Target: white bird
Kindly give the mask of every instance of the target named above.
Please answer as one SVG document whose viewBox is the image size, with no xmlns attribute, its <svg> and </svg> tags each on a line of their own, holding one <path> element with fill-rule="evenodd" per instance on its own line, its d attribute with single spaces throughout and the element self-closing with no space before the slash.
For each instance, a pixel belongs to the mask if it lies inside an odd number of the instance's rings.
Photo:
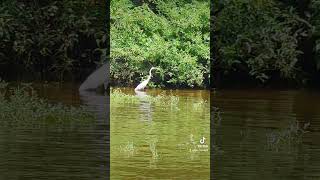
<svg viewBox="0 0 320 180">
<path fill-rule="evenodd" d="M 149 75 L 147 79 L 141 82 L 134 90 L 137 91 L 143 91 L 147 85 L 150 80 L 152 76 L 152 70 L 156 69 L 160 69 L 159 68 L 153 67 L 149 70 Z"/>
<path fill-rule="evenodd" d="M 79 89 L 79 91 L 87 91 L 85 90 L 95 89 L 99 87 L 100 85 L 104 84 L 104 85 L 106 89 L 109 82 L 109 66 L 110 68 L 109 62 L 107 62 L 88 76 L 86 80 L 82 83 Z"/>
</svg>

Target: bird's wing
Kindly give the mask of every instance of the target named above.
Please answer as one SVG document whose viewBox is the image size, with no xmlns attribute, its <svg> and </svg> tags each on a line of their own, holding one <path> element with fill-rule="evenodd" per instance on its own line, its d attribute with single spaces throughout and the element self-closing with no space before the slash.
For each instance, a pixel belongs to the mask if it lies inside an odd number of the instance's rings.
<svg viewBox="0 0 320 180">
<path fill-rule="evenodd" d="M 135 89 L 137 90 L 141 90 L 145 88 L 148 82 L 148 80 L 145 80 L 139 84 Z"/>
<path fill-rule="evenodd" d="M 79 90 L 83 90 L 94 89 L 101 85 L 106 81 L 109 79 L 109 63 L 106 63 L 91 74 L 87 77 L 87 78 L 81 85 L 79 89 Z"/>
</svg>

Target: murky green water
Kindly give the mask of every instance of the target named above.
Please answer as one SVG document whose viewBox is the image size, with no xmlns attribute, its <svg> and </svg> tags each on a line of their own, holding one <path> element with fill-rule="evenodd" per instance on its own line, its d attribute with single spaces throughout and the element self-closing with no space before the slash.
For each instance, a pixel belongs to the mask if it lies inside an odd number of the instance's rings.
<svg viewBox="0 0 320 180">
<path fill-rule="evenodd" d="M 40 96 L 45 98 L 54 103 L 61 103 L 78 106 L 80 104 L 87 105 L 92 112 L 98 117 L 90 127 L 84 127 L 74 130 L 67 127 L 62 130 L 53 126 L 47 127 L 21 127 L 9 128 L 0 126 L 0 180 L 29 180 L 38 179 L 45 180 L 64 180 L 68 179 L 83 180 L 104 180 L 109 178 L 108 171 L 109 163 L 107 160 L 109 155 L 108 146 L 109 141 L 108 133 L 109 125 L 107 121 L 107 115 L 109 107 L 107 105 L 108 96 L 91 92 L 88 92 L 79 94 L 78 89 L 79 85 L 75 84 L 35 84 L 34 86 Z"/>
<path fill-rule="evenodd" d="M 320 93 L 313 91 L 281 91 L 259 90 L 223 90 L 211 94 L 212 105 L 219 108 L 221 121 L 216 122 L 214 131 L 215 150 L 212 167 L 213 174 L 212 178 L 219 180 L 227 180 L 231 179 L 244 180 L 256 179 L 267 180 L 283 180 L 320 179 Z M 155 97 L 160 94 L 167 96 L 175 95 L 180 100 L 173 107 L 169 106 L 170 103 L 156 104 L 151 103 L 145 98 L 145 94 L 140 94 L 138 102 L 133 104 L 121 103 L 111 104 L 111 179 L 209 179 L 209 149 L 206 152 L 204 146 L 199 146 L 199 141 L 202 137 L 206 137 L 205 144 L 209 144 L 209 105 L 201 102 L 209 101 L 209 93 L 205 91 L 192 91 L 148 90 L 146 95 Z M 108 133 L 109 125 L 106 119 L 109 110 L 108 101 L 109 95 L 89 92 L 79 94 L 77 90 L 78 85 L 70 84 L 48 84 L 35 86 L 40 95 L 55 103 L 59 102 L 75 105 L 83 104 L 88 106 L 91 111 L 98 116 L 92 127 L 83 127 L 75 131 L 63 131 L 53 128 L 20 128 L 10 129 L 0 127 L 0 179 L 108 179 L 108 150 L 109 138 Z M 127 94 L 136 95 L 132 89 L 120 89 Z M 298 122 L 299 136 L 295 135 L 296 122 Z M 304 133 L 300 132 L 301 128 L 310 122 Z"/>
<path fill-rule="evenodd" d="M 138 97 L 139 101 L 133 104 L 123 103 L 116 103 L 111 99 L 110 109 L 111 125 L 111 179 L 210 179 L 210 151 L 209 147 L 210 135 L 210 118 L 209 91 L 195 91 L 179 90 L 175 91 L 165 90 L 149 90 L 144 94 L 135 94 L 134 89 L 121 89 L 121 91 Z M 171 107 L 170 103 L 165 103 L 153 104 L 144 96 L 156 96 L 160 94 L 167 96 L 176 96 L 178 99 L 178 103 L 175 99 L 175 105 Z M 203 137 L 207 138 L 201 147 L 200 140 Z"/>
<path fill-rule="evenodd" d="M 220 109 L 221 122 L 216 124 L 215 128 L 216 134 L 214 138 L 217 149 L 213 157 L 213 178 L 219 180 L 229 180 L 231 179 L 244 180 L 258 179 L 263 180 L 300 180 L 304 179 L 311 180 L 320 179 L 320 93 L 312 91 L 281 91 L 259 90 L 230 90 L 228 91 L 218 91 L 212 93 L 213 105 Z M 305 132 L 296 137 L 294 132 L 295 122 L 299 123 L 299 128 L 303 128 L 304 125 L 310 123 Z"/>
<path fill-rule="evenodd" d="M 209 179 L 209 148 L 198 146 L 200 138 L 206 137 L 204 145 L 209 145 L 209 104 L 204 102 L 209 100 L 209 91 L 175 91 L 149 90 L 146 95 L 155 96 L 160 94 L 169 96 L 174 94 L 179 100 L 174 100 L 176 107 L 165 102 L 155 105 L 145 100 L 144 95 L 140 94 L 138 103 L 129 105 L 123 104 L 111 105 L 111 179 Z M 109 111 L 109 95 L 92 92 L 84 92 L 79 94 L 78 89 L 79 85 L 66 83 L 62 84 L 34 84 L 33 86 L 40 96 L 45 98 L 54 103 L 62 103 L 72 105 L 86 105 L 98 117 L 91 127 L 82 127 L 76 130 L 61 129 L 52 127 L 44 128 L 30 128 L 18 127 L 11 129 L 0 127 L 0 179 L 48 179 L 52 180 L 67 179 L 87 180 L 100 179 L 109 179 L 108 170 L 109 164 L 108 159 L 109 153 L 108 149 L 109 141 L 109 125 L 107 119 Z M 121 89 L 128 94 L 136 95 L 132 89 Z"/>
</svg>

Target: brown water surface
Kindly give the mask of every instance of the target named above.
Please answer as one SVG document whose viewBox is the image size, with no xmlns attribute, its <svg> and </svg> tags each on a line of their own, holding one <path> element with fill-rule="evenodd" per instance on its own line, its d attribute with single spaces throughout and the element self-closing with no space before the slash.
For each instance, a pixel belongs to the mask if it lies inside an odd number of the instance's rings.
<svg viewBox="0 0 320 180">
<path fill-rule="evenodd" d="M 206 137 L 205 145 L 209 145 L 210 137 L 209 121 L 210 114 L 209 107 L 209 91 L 191 90 L 147 90 L 146 94 L 136 94 L 132 88 L 121 88 L 122 93 L 136 97 L 140 100 L 133 104 L 117 103 L 117 99 L 111 102 L 110 113 L 111 121 L 110 125 L 111 131 L 111 179 L 209 179 L 209 148 L 202 149 L 198 147 L 200 138 Z M 108 147 L 109 143 L 109 125 L 107 117 L 109 116 L 109 107 L 108 103 L 110 96 L 105 93 L 87 92 L 78 92 L 79 85 L 70 83 L 42 83 L 32 85 L 39 95 L 52 103 L 61 103 L 74 106 L 85 105 L 97 118 L 93 123 L 93 127 L 85 127 L 71 131 L 52 128 L 15 128 L 14 130 L 0 127 L 0 179 L 46 179 L 50 180 L 69 179 L 85 180 L 104 179 L 109 179 L 108 170 L 109 164 L 107 160 L 109 155 Z M 166 101 L 160 101 L 155 104 L 144 98 L 147 96 L 156 97 L 160 95 L 166 97 L 173 97 Z"/>
<path fill-rule="evenodd" d="M 212 93 L 212 105 L 220 109 L 221 122 L 216 124 L 213 130 L 216 133 L 214 137 L 216 149 L 213 159 L 213 178 L 219 180 L 254 180 L 258 179 L 263 180 L 311 180 L 320 179 L 320 95 L 319 91 L 293 90 L 282 91 L 274 90 L 220 90 Z M 305 133 L 300 133 L 304 125 L 311 124 L 305 129 Z M 298 126 L 300 128 L 297 137 L 295 128 Z M 217 115 L 212 119 L 218 120 Z"/>
<path fill-rule="evenodd" d="M 96 119 L 90 127 L 85 127 L 75 130 L 68 130 L 68 126 L 63 130 L 52 127 L 33 128 L 27 127 L 17 127 L 11 129 L 0 127 L 0 179 L 6 180 L 25 179 L 37 179 L 58 180 L 62 179 L 93 180 L 95 179 L 104 180 L 109 178 L 108 172 L 109 162 L 107 161 L 109 154 L 108 148 L 109 140 L 108 134 L 109 124 L 107 120 L 108 106 L 108 96 L 92 92 L 78 93 L 79 84 L 63 83 L 54 83 L 46 84 L 34 84 L 33 86 L 40 96 L 48 100 L 52 103 L 60 103 L 77 106 L 82 105 L 86 105 L 92 113 L 96 115 Z"/>
</svg>

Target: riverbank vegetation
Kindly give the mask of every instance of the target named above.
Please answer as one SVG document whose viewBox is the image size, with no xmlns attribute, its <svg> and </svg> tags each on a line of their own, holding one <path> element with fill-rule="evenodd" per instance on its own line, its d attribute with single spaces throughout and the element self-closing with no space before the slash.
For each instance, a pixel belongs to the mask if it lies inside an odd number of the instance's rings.
<svg viewBox="0 0 320 180">
<path fill-rule="evenodd" d="M 216 86 L 225 86 L 238 84 L 242 86 L 247 83 L 250 84 L 281 84 L 285 86 L 296 86 L 319 85 L 320 79 L 320 20 L 320 5 L 319 1 L 315 0 L 290 1 L 286 0 L 234 0 L 230 1 L 214 1 L 213 18 L 214 27 L 213 32 L 214 59 L 212 64 L 213 68 L 213 81 Z"/>
<path fill-rule="evenodd" d="M 123 92 L 119 89 L 111 89 L 110 98 L 110 104 L 113 105 L 131 105 L 138 104 L 141 102 L 139 101 L 144 101 L 156 106 L 158 106 L 164 108 L 168 108 L 171 110 L 179 110 L 178 106 L 179 106 L 180 101 L 180 97 L 178 96 L 167 94 L 159 94 L 155 96 L 147 95 L 133 95 L 127 94 Z M 194 100 L 191 105 L 193 110 L 200 110 L 209 107 L 209 102 L 205 100 Z"/>
<path fill-rule="evenodd" d="M 81 79 L 96 68 L 97 64 L 100 64 L 106 61 L 106 51 L 107 41 L 105 19 L 106 5 L 105 1 L 83 0 L 64 0 L 60 1 L 56 0 L 42 1 L 36 0 L 32 1 L 26 0 L 5 0 L 0 2 L 0 76 L 7 80 L 25 79 L 36 80 L 51 80 L 60 81 L 66 79 Z"/>
<path fill-rule="evenodd" d="M 35 91 L 33 90 L 31 86 L 27 85 L 22 86 L 13 88 L 8 86 L 8 82 L 0 81 L 0 126 L 7 126 L 13 128 L 28 127 L 37 129 L 38 128 L 42 128 L 51 127 L 65 129 L 75 129 L 82 126 L 87 126 L 96 118 L 84 107 L 78 107 L 68 106 L 61 104 L 54 104 L 50 103 L 43 99 L 37 96 Z"/>
<path fill-rule="evenodd" d="M 209 86 L 209 74 L 210 64 L 209 60 L 210 8 L 210 1 L 164 0 L 143 1 L 123 0 L 111 0 L 111 49 L 110 78 L 113 84 L 134 85 L 140 82 L 140 78 L 146 76 L 149 70 L 153 65 L 161 68 L 153 78 L 154 84 L 150 83 L 151 86 L 168 87 L 202 87 Z"/>
</svg>

